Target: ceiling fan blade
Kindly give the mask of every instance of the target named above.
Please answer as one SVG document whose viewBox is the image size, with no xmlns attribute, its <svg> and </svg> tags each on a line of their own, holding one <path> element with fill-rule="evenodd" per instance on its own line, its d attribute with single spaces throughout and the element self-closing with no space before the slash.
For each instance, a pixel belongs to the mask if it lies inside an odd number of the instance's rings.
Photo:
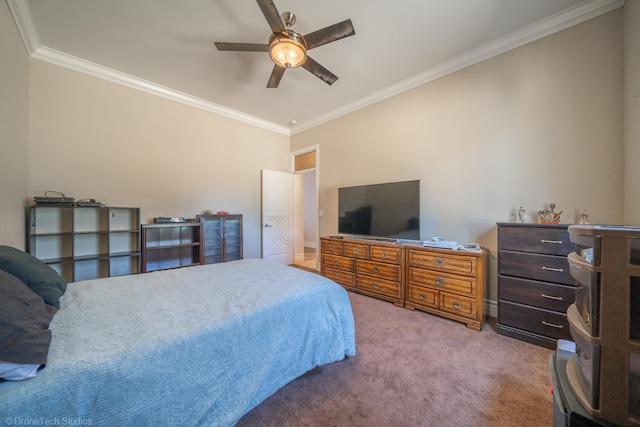
<svg viewBox="0 0 640 427">
<path fill-rule="evenodd" d="M 271 29 L 274 30 L 278 29 L 282 30 L 286 29 L 281 17 L 275 5 L 272 0 L 256 0 Z"/>
<path fill-rule="evenodd" d="M 270 76 L 267 86 L 267 88 L 277 88 L 279 84 L 279 83 L 283 76 L 286 69 L 287 68 L 281 67 L 278 65 L 274 65 L 274 67 Z"/>
<path fill-rule="evenodd" d="M 305 63 L 301 66 L 322 80 L 326 83 L 330 85 L 334 83 L 338 78 L 337 76 L 332 73 L 310 57 L 308 55 Z"/>
<path fill-rule="evenodd" d="M 307 44 L 307 50 L 332 42 L 333 42 L 356 34 L 351 21 L 352 20 L 348 19 L 338 23 L 324 28 L 308 34 L 304 36 Z"/>
<path fill-rule="evenodd" d="M 241 51 L 264 52 L 268 52 L 268 44 L 238 43 L 215 42 L 214 43 L 219 51 Z"/>
</svg>

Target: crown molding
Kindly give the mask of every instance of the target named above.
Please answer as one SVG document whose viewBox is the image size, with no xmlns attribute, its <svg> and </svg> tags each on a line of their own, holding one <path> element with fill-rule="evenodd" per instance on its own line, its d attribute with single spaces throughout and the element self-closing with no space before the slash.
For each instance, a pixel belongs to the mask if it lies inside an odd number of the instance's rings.
<svg viewBox="0 0 640 427">
<path fill-rule="evenodd" d="M 168 99 L 271 131 L 290 136 L 289 128 L 253 116 L 158 84 L 106 67 L 82 59 L 44 46 L 40 42 L 31 14 L 30 8 L 27 0 L 6 0 L 26 49 L 31 58 L 40 60 L 115 83 Z"/>
<path fill-rule="evenodd" d="M 31 57 L 136 89 L 265 129 L 289 136 L 296 134 L 320 125 L 465 68 L 601 15 L 624 6 L 625 0 L 586 0 L 574 7 L 518 30 L 443 62 L 420 73 L 416 74 L 343 106 L 308 122 L 289 128 L 157 84 L 42 46 L 32 18 L 28 0 L 6 0 L 27 51 Z"/>
<path fill-rule="evenodd" d="M 364 97 L 315 119 L 295 127 L 291 133 L 293 135 L 320 125 L 389 98 L 470 66 L 545 37 L 624 6 L 625 0 L 586 0 L 571 8 L 525 27 L 436 65 L 420 73 L 414 75 Z"/>
<path fill-rule="evenodd" d="M 30 56 L 34 53 L 41 44 L 41 43 L 33 22 L 30 8 L 27 0 L 5 0 L 8 6 L 15 22 L 20 35 L 27 51 Z"/>
<path fill-rule="evenodd" d="M 273 123 L 214 103 L 152 82 L 72 56 L 47 47 L 41 46 L 30 57 L 112 82 L 197 108 L 252 125 L 289 136 L 290 132 L 288 128 Z"/>
</svg>

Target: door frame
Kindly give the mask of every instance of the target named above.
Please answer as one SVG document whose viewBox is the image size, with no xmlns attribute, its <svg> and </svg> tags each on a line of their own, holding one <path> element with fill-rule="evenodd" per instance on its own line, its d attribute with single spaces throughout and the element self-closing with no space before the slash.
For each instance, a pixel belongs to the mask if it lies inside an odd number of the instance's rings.
<svg viewBox="0 0 640 427">
<path fill-rule="evenodd" d="M 304 217 L 310 214 L 315 215 L 315 239 L 316 261 L 316 270 L 318 269 L 319 263 L 319 243 L 320 239 L 319 232 L 319 176 L 320 164 L 319 145 L 315 144 L 295 151 L 290 152 L 290 172 L 295 175 L 301 175 L 310 171 L 315 170 L 315 197 L 316 211 L 311 213 L 304 212 L 301 220 L 296 214 L 296 210 L 304 203 L 304 189 L 301 191 L 294 191 L 294 222 L 293 226 L 294 254 L 294 264 L 296 261 L 296 257 L 299 253 L 304 252 Z M 295 171 L 295 157 L 309 153 L 314 151 L 316 152 L 315 161 L 315 167 L 310 169 Z M 299 181 L 294 178 L 294 186 Z M 302 232 L 302 236 L 299 236 L 300 232 Z M 302 242 L 302 247 L 300 247 L 300 242 Z"/>
</svg>

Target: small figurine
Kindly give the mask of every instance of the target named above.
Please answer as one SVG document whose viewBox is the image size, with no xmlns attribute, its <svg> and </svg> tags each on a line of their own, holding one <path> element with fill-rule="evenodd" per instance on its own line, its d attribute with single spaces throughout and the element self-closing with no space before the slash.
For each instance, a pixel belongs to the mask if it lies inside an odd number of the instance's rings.
<svg viewBox="0 0 640 427">
<path fill-rule="evenodd" d="M 520 223 L 524 223 L 525 221 L 526 210 L 521 206 L 520 206 L 517 212 L 517 222 Z"/>
<path fill-rule="evenodd" d="M 586 209 L 582 209 L 584 210 L 580 210 L 580 215 L 579 219 L 578 224 L 582 225 L 586 225 L 590 224 L 590 222 L 588 214 Z"/>
<path fill-rule="evenodd" d="M 558 212 L 554 212 L 555 207 L 556 207 L 555 203 L 550 203 L 549 208 L 551 209 L 538 211 L 539 216 L 540 220 L 540 223 L 545 224 L 558 224 L 560 221 L 560 217 L 563 211 Z"/>
</svg>

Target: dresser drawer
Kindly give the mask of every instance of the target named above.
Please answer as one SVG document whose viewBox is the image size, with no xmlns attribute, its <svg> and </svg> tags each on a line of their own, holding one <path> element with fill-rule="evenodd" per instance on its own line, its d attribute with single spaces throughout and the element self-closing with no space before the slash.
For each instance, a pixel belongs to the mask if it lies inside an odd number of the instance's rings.
<svg viewBox="0 0 640 427">
<path fill-rule="evenodd" d="M 399 283 L 382 279 L 364 276 L 356 276 L 356 287 L 360 289 L 377 293 L 386 295 L 392 297 L 397 298 L 401 296 L 400 287 Z"/>
<path fill-rule="evenodd" d="M 393 281 L 400 281 L 401 277 L 401 267 L 398 265 L 388 264 L 362 260 L 356 260 L 356 274 L 363 274 L 377 277 Z"/>
<path fill-rule="evenodd" d="M 472 296 L 475 290 L 475 280 L 469 277 L 450 275 L 450 274 L 410 267 L 408 274 L 408 283 L 424 286 L 428 286 L 440 290 L 444 290 L 468 295 Z"/>
<path fill-rule="evenodd" d="M 542 309 L 504 301 L 499 301 L 498 306 L 498 323 L 504 325 L 528 331 L 549 337 L 555 339 L 566 339 L 571 340 L 568 322 L 566 316 L 567 315 Z"/>
<path fill-rule="evenodd" d="M 354 273 L 342 270 L 332 268 L 322 267 L 322 275 L 330 279 L 339 284 L 346 286 L 355 287 L 355 277 Z"/>
<path fill-rule="evenodd" d="M 570 274 L 568 261 L 566 257 L 560 256 L 543 255 L 530 253 L 514 252 L 503 250 L 499 250 L 499 274 L 504 275 L 520 277 L 537 280 L 574 285 L 575 281 Z"/>
<path fill-rule="evenodd" d="M 505 226 L 499 228 L 499 235 L 500 249 L 505 250 L 565 256 L 575 250 L 575 246 L 570 240 L 569 234 L 566 228 L 538 227 L 513 227 Z"/>
<path fill-rule="evenodd" d="M 471 318 L 476 317 L 476 301 L 473 299 L 451 294 L 444 292 L 440 292 L 440 310 Z"/>
<path fill-rule="evenodd" d="M 400 264 L 402 259 L 402 249 L 398 248 L 378 247 L 373 246 L 370 250 L 370 260 L 374 261 L 378 261 L 391 263 L 396 264 Z"/>
<path fill-rule="evenodd" d="M 343 250 L 344 246 L 343 242 L 332 241 L 322 240 L 321 243 L 321 253 L 326 254 L 343 255 Z"/>
<path fill-rule="evenodd" d="M 575 287 L 510 277 L 499 276 L 499 299 L 524 304 L 555 311 L 565 313 L 570 305 L 574 302 L 576 289 Z"/>
<path fill-rule="evenodd" d="M 351 243 L 346 243 L 345 241 L 344 246 L 344 255 L 350 257 L 362 259 L 369 259 L 369 246 L 367 245 Z"/>
<path fill-rule="evenodd" d="M 439 304 L 439 292 L 431 289 L 417 286 L 409 284 L 407 293 L 409 302 L 410 302 L 430 307 L 438 309 Z"/>
<path fill-rule="evenodd" d="M 409 265 L 412 267 L 426 268 L 441 271 L 472 276 L 476 274 L 476 258 L 467 256 L 458 256 L 418 250 L 409 250 Z"/>
<path fill-rule="evenodd" d="M 327 267 L 340 269 L 348 271 L 354 271 L 354 266 L 355 260 L 351 258 L 343 257 L 345 256 L 338 256 L 326 254 L 322 254 L 322 265 Z"/>
</svg>

